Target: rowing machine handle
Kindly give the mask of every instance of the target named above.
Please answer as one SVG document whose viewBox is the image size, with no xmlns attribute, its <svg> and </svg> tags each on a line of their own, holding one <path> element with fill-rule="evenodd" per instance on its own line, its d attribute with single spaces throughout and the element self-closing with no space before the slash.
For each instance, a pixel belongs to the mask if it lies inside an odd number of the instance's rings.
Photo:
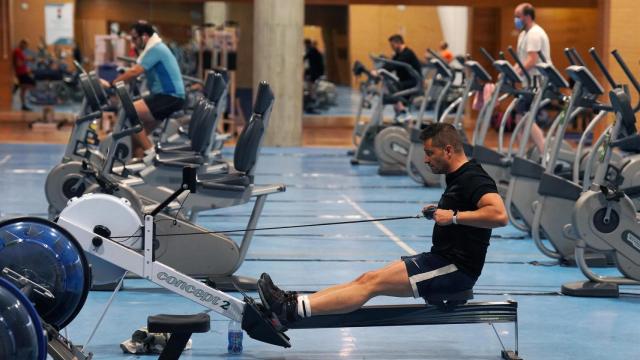
<svg viewBox="0 0 640 360">
<path fill-rule="evenodd" d="M 432 205 L 425 207 L 422 212 L 425 218 L 429 220 L 433 220 L 433 217 L 437 209 L 438 209 L 436 205 Z"/>
</svg>

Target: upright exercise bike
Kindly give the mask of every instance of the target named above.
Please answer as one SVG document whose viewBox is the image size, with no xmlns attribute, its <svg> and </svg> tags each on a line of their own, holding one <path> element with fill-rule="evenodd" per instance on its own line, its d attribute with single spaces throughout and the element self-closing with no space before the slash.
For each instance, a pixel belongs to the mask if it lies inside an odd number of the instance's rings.
<svg viewBox="0 0 640 360">
<path fill-rule="evenodd" d="M 615 121 L 600 137 L 594 146 L 584 178 L 588 181 L 588 170 L 594 167 L 598 148 L 603 144 L 605 151 L 604 156 L 589 189 L 581 193 L 574 206 L 571 224 L 565 225 L 565 231 L 575 242 L 575 259 L 578 266 L 588 280 L 569 283 L 562 285 L 562 294 L 574 296 L 587 296 L 618 297 L 620 285 L 640 285 L 640 219 L 636 205 L 626 192 L 619 189 L 621 182 L 619 169 L 612 172 L 609 164 L 613 150 L 617 148 L 631 154 L 632 161 L 640 161 L 640 136 L 635 128 L 636 120 L 634 113 L 640 106 L 640 102 L 635 109 L 631 107 L 630 97 L 624 88 L 618 87 L 608 92 L 616 117 Z M 611 254 L 615 260 L 617 268 L 623 276 L 619 277 L 599 275 L 592 270 L 586 260 L 586 251 L 596 251 Z M 635 88 L 640 91 L 640 85 L 616 50 L 612 53 Z M 627 131 L 627 136 L 620 138 L 616 135 Z M 635 131 L 629 131 L 632 125 Z M 638 192 L 639 186 L 634 191 Z"/>
</svg>

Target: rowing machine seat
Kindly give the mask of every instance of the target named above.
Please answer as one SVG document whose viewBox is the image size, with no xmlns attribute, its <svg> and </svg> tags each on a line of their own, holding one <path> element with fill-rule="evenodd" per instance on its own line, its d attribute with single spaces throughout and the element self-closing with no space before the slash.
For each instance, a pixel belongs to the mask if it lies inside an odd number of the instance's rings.
<svg viewBox="0 0 640 360">
<path fill-rule="evenodd" d="M 164 314 L 149 316 L 147 320 L 147 327 L 149 332 L 156 333 L 171 333 L 166 346 L 160 355 L 159 360 L 177 360 L 187 344 L 192 333 L 207 333 L 210 329 L 210 318 L 208 314 L 204 313 L 189 315 L 168 315 Z"/>
<path fill-rule="evenodd" d="M 438 293 L 430 294 L 424 297 L 426 303 L 432 305 L 440 307 L 448 307 L 460 305 L 467 303 L 467 301 L 474 298 L 472 288 L 464 291 L 451 293 Z"/>
<path fill-rule="evenodd" d="M 173 315 L 161 314 L 148 317 L 147 322 L 149 331 L 160 333 L 164 332 L 173 333 L 182 333 L 186 332 L 193 333 L 202 333 L 210 331 L 210 318 L 208 314 L 204 313 L 197 313 L 199 314 L 187 315 Z"/>
</svg>

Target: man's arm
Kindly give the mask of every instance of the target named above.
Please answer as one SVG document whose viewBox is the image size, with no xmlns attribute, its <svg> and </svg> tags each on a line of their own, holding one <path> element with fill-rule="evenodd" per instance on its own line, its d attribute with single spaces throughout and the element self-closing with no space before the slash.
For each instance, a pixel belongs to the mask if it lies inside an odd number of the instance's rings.
<svg viewBox="0 0 640 360">
<path fill-rule="evenodd" d="M 458 212 L 456 216 L 457 224 L 465 225 L 474 227 L 491 229 L 508 225 L 508 218 L 504 204 L 501 197 L 496 193 L 487 193 L 481 197 L 477 204 L 478 209 L 473 211 Z M 454 213 L 452 210 L 438 209 L 434 214 L 434 219 L 438 225 L 451 225 Z"/>
<path fill-rule="evenodd" d="M 527 51 L 527 56 L 523 64 L 526 70 L 530 70 L 534 68 L 538 60 L 538 53 L 535 51 L 529 51 L 528 53 Z"/>
<path fill-rule="evenodd" d="M 121 74 L 114 79 L 112 83 L 113 84 L 118 83 L 116 82 L 122 81 L 126 82 L 132 79 L 134 79 L 144 73 L 144 69 L 141 65 L 137 64 L 135 64 L 135 65 L 122 74 Z"/>
</svg>

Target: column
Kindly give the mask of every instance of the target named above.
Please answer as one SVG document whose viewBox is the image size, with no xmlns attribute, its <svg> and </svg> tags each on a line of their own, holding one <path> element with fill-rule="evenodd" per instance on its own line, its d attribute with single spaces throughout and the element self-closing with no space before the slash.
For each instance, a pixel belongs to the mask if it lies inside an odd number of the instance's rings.
<svg viewBox="0 0 640 360">
<path fill-rule="evenodd" d="M 258 82 L 264 80 L 270 84 L 275 96 L 275 103 L 271 116 L 264 144 L 268 146 L 300 146 L 302 142 L 302 103 L 303 81 L 303 44 L 304 0 L 260 0 L 254 2 L 254 36 L 253 71 L 254 89 Z"/>
<path fill-rule="evenodd" d="M 204 24 L 215 24 L 216 26 L 224 24 L 227 19 L 227 12 L 228 7 L 225 2 L 217 1 L 208 1 L 204 3 Z"/>
</svg>

